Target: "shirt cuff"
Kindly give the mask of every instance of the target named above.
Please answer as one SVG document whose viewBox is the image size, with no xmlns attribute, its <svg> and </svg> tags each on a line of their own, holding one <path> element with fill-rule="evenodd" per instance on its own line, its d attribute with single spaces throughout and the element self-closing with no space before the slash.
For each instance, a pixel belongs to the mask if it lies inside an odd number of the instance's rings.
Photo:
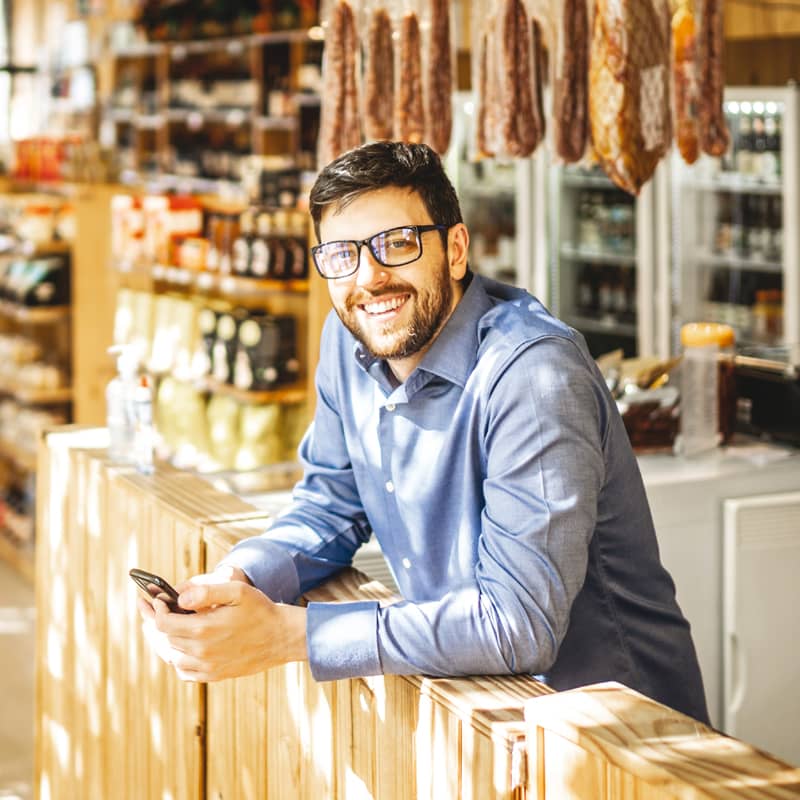
<svg viewBox="0 0 800 800">
<path fill-rule="evenodd" d="M 293 559 L 284 547 L 264 539 L 255 537 L 244 540 L 236 545 L 217 566 L 231 566 L 241 568 L 254 586 L 275 602 L 293 603 L 299 595 L 299 579 Z"/>
<path fill-rule="evenodd" d="M 309 603 L 307 611 L 307 645 L 310 669 L 315 680 L 323 681 L 382 674 L 378 651 L 377 630 L 378 601 L 362 601 L 343 603 Z"/>
</svg>

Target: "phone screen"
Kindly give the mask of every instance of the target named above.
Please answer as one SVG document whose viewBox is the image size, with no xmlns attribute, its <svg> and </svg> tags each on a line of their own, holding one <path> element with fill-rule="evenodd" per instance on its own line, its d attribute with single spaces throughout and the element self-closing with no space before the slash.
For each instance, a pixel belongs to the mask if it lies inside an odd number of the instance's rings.
<svg viewBox="0 0 800 800">
<path fill-rule="evenodd" d="M 194 611 L 181 608 L 177 603 L 178 593 L 166 580 L 155 574 L 135 568 L 129 571 L 130 576 L 148 599 L 157 598 L 165 602 L 171 612 L 185 614 L 195 613 Z"/>
</svg>

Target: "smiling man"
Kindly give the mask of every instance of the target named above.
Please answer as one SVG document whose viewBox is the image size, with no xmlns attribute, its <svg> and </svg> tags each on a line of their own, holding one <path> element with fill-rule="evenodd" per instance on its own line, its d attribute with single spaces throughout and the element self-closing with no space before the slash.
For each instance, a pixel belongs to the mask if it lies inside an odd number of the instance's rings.
<svg viewBox="0 0 800 800">
<path fill-rule="evenodd" d="M 318 681 L 383 673 L 450 675 L 532 673 L 559 690 L 614 679 L 699 719 L 707 720 L 702 682 L 688 625 L 676 602 L 673 582 L 662 566 L 641 477 L 617 409 L 580 335 L 553 317 L 527 292 L 471 274 L 467 261 L 469 239 L 456 196 L 437 156 L 429 147 L 379 141 L 346 153 L 321 171 L 309 201 L 319 243 L 312 251 L 316 268 L 328 284 L 334 307 L 322 333 L 315 418 L 298 451 L 305 470 L 291 506 L 264 535 L 239 543 L 211 576 L 199 576 L 181 587 L 180 604 L 198 614 L 170 614 L 163 603 L 139 601 L 143 617 L 167 638 L 165 655 L 184 679 L 206 681 L 253 673 L 287 661 L 307 659 Z M 347 565 L 373 532 L 377 536 L 404 599 L 383 609 L 373 602 L 293 606 L 294 599 Z"/>
</svg>

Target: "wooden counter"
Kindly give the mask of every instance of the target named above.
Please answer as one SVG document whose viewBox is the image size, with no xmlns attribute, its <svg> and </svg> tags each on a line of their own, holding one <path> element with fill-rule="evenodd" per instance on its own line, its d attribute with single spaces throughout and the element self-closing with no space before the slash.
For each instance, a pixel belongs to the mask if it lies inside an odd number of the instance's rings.
<svg viewBox="0 0 800 800">
<path fill-rule="evenodd" d="M 254 676 L 207 685 L 183 683 L 144 644 L 135 605 L 135 588 L 125 573 L 136 564 L 178 579 L 212 568 L 237 540 L 261 531 L 271 520 L 234 495 L 221 493 L 204 480 L 166 467 L 147 477 L 107 461 L 104 431 L 72 427 L 49 432 L 40 449 L 37 567 L 36 791 L 39 799 L 188 800 L 427 798 L 586 800 L 730 797 L 800 797 L 800 771 L 616 685 L 556 694 L 530 677 L 452 679 L 392 675 L 317 684 L 305 664 L 291 664 Z M 331 602 L 369 598 L 393 602 L 386 588 L 349 569 L 305 598 Z M 694 738 L 676 745 L 689 730 Z"/>
</svg>

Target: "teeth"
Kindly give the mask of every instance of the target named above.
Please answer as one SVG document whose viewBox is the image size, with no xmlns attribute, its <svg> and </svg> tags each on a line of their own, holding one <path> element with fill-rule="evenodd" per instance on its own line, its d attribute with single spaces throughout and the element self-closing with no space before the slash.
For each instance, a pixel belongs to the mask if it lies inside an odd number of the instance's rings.
<svg viewBox="0 0 800 800">
<path fill-rule="evenodd" d="M 373 303 L 365 304 L 364 307 L 367 313 L 374 314 L 384 313 L 388 311 L 393 310 L 401 306 L 405 299 L 401 297 L 397 297 L 389 300 Z"/>
</svg>

